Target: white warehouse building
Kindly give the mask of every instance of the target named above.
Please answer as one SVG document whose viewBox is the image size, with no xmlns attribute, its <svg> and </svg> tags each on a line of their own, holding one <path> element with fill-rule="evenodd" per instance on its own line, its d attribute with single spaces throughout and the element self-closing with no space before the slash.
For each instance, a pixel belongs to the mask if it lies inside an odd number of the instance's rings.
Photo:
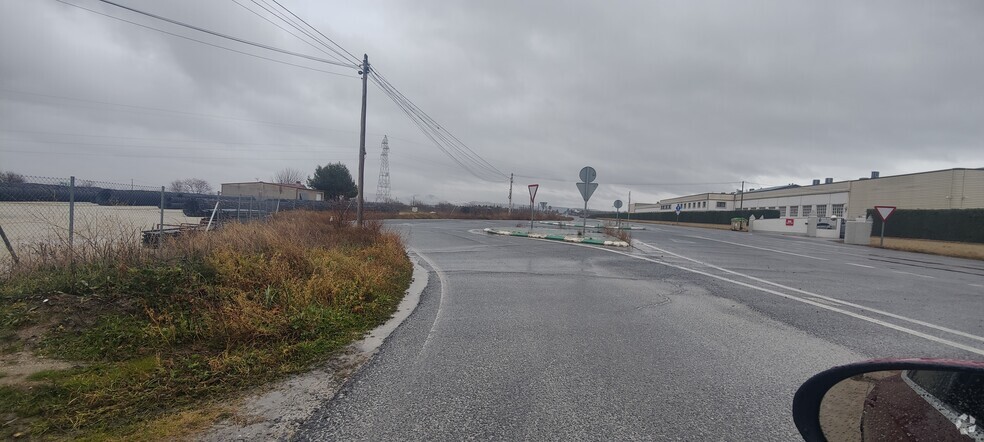
<svg viewBox="0 0 984 442">
<path fill-rule="evenodd" d="M 900 209 L 947 209 L 984 208 L 984 168 L 976 169 L 957 168 L 944 170 L 880 177 L 878 172 L 873 172 L 870 178 L 836 182 L 829 178 L 822 184 L 819 179 L 809 186 L 790 185 L 779 187 L 728 193 L 704 193 L 661 200 L 657 203 L 634 203 L 629 208 L 630 213 L 661 212 L 673 212 L 679 204 L 682 211 L 725 211 L 747 209 L 770 209 L 779 211 L 781 217 L 827 217 L 832 216 L 853 218 L 865 215 L 867 210 L 877 205 L 895 206 Z"/>
</svg>

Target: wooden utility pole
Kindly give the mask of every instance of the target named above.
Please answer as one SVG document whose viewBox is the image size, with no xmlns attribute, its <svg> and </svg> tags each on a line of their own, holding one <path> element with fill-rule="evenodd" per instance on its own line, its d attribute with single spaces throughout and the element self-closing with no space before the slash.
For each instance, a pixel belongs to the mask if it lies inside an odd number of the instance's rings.
<svg viewBox="0 0 984 442">
<path fill-rule="evenodd" d="M 357 211 L 357 218 L 356 222 L 358 227 L 364 226 L 364 172 L 366 151 L 365 147 L 366 133 L 367 86 L 367 78 L 370 67 L 367 54 L 364 54 L 364 58 L 361 71 L 362 77 L 362 100 L 361 117 L 360 140 L 359 159 L 358 182 Z"/>
</svg>

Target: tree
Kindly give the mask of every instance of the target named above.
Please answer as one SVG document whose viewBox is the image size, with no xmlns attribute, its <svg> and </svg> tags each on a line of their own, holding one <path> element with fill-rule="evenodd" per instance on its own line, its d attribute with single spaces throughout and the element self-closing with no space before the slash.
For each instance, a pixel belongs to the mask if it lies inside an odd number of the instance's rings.
<svg viewBox="0 0 984 442">
<path fill-rule="evenodd" d="M 284 168 L 276 173 L 273 178 L 273 182 L 280 184 L 295 184 L 300 183 L 303 179 L 303 175 L 299 170 L 292 168 Z"/>
<path fill-rule="evenodd" d="M 318 190 L 324 191 L 326 200 L 335 200 L 343 198 L 351 198 L 357 196 L 358 189 L 347 167 L 344 164 L 340 163 L 331 163 L 325 166 L 316 166 L 314 176 L 308 178 L 308 186 Z"/>
<path fill-rule="evenodd" d="M 181 180 L 175 180 L 170 183 L 169 188 L 170 192 L 183 193 L 208 194 L 213 192 L 213 190 L 210 184 L 205 180 L 197 178 L 189 178 Z"/>
<path fill-rule="evenodd" d="M 22 183 L 26 182 L 25 178 L 21 175 L 14 172 L 8 172 L 0 172 L 0 183 L 6 183 L 10 184 L 17 183 Z"/>
</svg>

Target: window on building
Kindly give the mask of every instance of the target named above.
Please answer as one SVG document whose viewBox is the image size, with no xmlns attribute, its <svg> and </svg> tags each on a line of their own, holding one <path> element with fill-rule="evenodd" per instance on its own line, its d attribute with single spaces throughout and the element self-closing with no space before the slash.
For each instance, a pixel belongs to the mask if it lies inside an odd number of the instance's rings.
<svg viewBox="0 0 984 442">
<path fill-rule="evenodd" d="M 774 210 L 777 208 L 773 206 L 771 206 L 767 208 L 769 209 L 767 210 Z"/>
<path fill-rule="evenodd" d="M 794 217 L 798 216 L 799 206 L 789 206 L 789 212 L 788 216 L 793 217 Z"/>
<path fill-rule="evenodd" d="M 702 203 L 702 207 L 705 208 L 707 207 L 707 202 L 705 201 L 703 202 Z"/>
<path fill-rule="evenodd" d="M 803 217 L 807 217 L 811 216 L 812 210 L 812 206 L 810 205 L 805 205 L 803 206 L 802 207 L 802 215 Z"/>
<path fill-rule="evenodd" d="M 835 204 L 833 205 L 832 206 L 832 215 L 840 217 L 843 217 L 844 213 L 844 204 Z"/>
<path fill-rule="evenodd" d="M 780 217 L 785 217 L 786 215 L 786 206 L 781 206 L 779 207 Z"/>
<path fill-rule="evenodd" d="M 716 208 L 726 208 L 726 202 L 720 201 L 718 202 L 716 202 Z"/>
<path fill-rule="evenodd" d="M 825 205 L 817 205 L 816 208 L 816 216 L 819 217 L 826 217 L 827 215 L 827 205 L 823 204 Z"/>
</svg>

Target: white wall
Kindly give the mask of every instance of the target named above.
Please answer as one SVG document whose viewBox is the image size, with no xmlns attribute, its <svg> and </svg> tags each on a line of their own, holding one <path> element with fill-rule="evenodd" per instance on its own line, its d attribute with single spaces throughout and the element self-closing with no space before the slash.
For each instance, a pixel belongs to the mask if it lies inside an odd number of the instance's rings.
<svg viewBox="0 0 984 442">
<path fill-rule="evenodd" d="M 789 215 L 788 206 L 796 206 L 800 208 L 796 216 L 802 216 L 802 206 L 808 205 L 811 206 L 811 215 L 816 216 L 818 212 L 817 205 L 827 205 L 825 216 L 828 217 L 832 215 L 832 205 L 837 204 L 845 204 L 845 214 L 847 213 L 849 196 L 849 192 L 840 192 L 838 193 L 831 193 L 810 195 L 767 198 L 752 198 L 750 194 L 745 194 L 744 207 L 746 209 L 756 208 L 761 209 L 772 207 L 776 208 L 777 210 L 781 207 L 787 207 L 786 215 Z"/>
<path fill-rule="evenodd" d="M 777 219 L 758 219 L 750 222 L 749 231 L 775 232 L 780 233 L 807 235 L 807 218 L 779 218 Z M 793 219 L 793 226 L 786 226 L 786 219 Z"/>
</svg>

